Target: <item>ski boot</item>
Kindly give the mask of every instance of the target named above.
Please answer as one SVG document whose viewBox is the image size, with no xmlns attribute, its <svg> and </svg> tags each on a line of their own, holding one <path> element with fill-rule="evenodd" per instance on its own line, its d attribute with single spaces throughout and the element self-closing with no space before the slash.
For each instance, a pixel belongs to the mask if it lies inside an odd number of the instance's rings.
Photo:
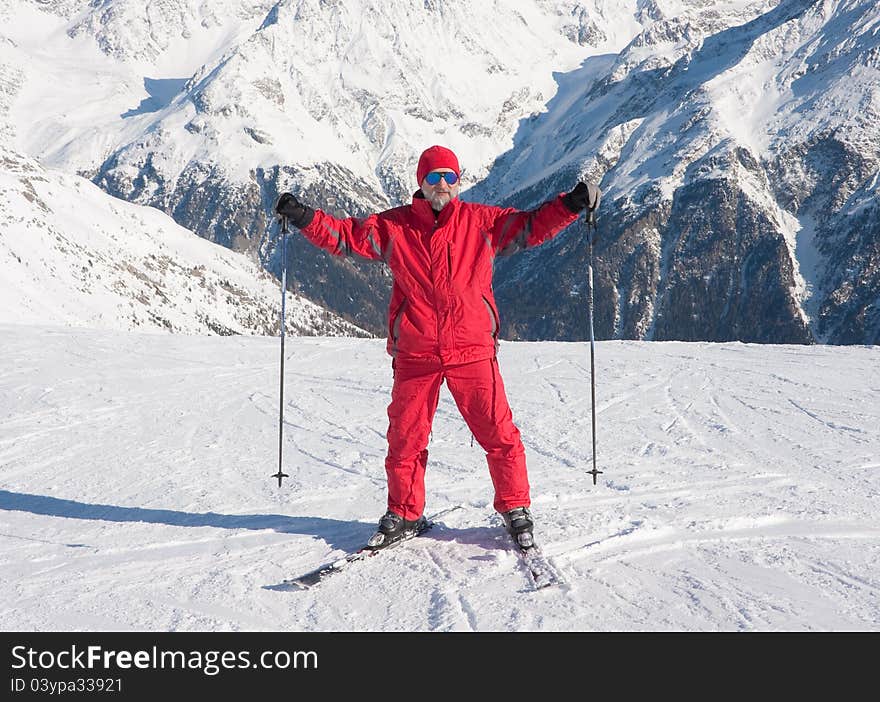
<svg viewBox="0 0 880 702">
<path fill-rule="evenodd" d="M 511 536 L 521 549 L 525 550 L 533 547 L 535 544 L 533 536 L 533 521 L 529 509 L 525 507 L 518 507 L 501 514 L 506 527 Z"/>
<path fill-rule="evenodd" d="M 367 543 L 366 548 L 370 550 L 377 550 L 385 548 L 398 541 L 416 536 L 428 526 L 424 515 L 415 520 L 408 520 L 389 510 L 383 516 L 379 522 L 378 529 Z"/>
</svg>

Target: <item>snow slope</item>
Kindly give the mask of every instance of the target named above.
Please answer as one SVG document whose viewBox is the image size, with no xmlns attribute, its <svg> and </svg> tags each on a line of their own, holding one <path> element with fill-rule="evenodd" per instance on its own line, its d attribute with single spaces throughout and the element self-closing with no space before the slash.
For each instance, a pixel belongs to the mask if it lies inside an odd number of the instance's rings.
<svg viewBox="0 0 880 702">
<path fill-rule="evenodd" d="M 277 334 L 280 317 L 281 289 L 271 276 L 246 257 L 198 237 L 155 208 L 134 205 L 108 195 L 86 179 L 43 168 L 35 161 L 0 146 L 0 320 L 5 322 L 61 324 L 114 329 L 233 334 Z M 291 295 L 287 325 L 295 333 L 367 335 L 362 331 L 300 296 Z"/>
<path fill-rule="evenodd" d="M 384 508 L 384 436 L 391 371 L 381 340 L 294 337 L 288 344 L 284 441 L 286 480 L 282 488 L 270 477 L 277 467 L 278 339 L 254 337 L 190 337 L 6 325 L 0 327 L 0 616 L 4 630 L 286 630 L 419 631 L 750 630 L 880 630 L 880 436 L 880 357 L 877 349 L 692 343 L 599 342 L 597 352 L 599 485 L 584 473 L 590 466 L 589 349 L 582 343 L 502 343 L 500 360 L 513 410 L 526 442 L 539 540 L 568 582 L 563 588 L 530 593 L 526 576 L 500 530 L 483 457 L 444 390 L 429 447 L 428 512 L 463 504 L 429 535 L 366 562 L 308 592 L 281 592 L 271 586 L 355 547 L 367 537 Z"/>
</svg>

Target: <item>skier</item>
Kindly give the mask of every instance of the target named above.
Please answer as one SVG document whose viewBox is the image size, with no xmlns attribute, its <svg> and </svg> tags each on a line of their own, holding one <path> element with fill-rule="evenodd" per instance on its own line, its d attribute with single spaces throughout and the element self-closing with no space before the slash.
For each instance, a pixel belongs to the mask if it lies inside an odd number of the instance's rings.
<svg viewBox="0 0 880 702">
<path fill-rule="evenodd" d="M 497 362 L 499 319 L 492 288 L 493 259 L 546 242 L 576 219 L 580 211 L 597 208 L 601 193 L 595 185 L 580 182 L 571 190 L 527 212 L 459 201 L 460 167 L 455 153 L 437 144 L 422 152 L 417 168 L 418 188 L 410 204 L 360 218 L 340 219 L 300 203 L 291 193 L 283 193 L 276 204 L 276 214 L 286 217 L 312 243 L 336 256 L 355 255 L 385 262 L 391 270 L 393 282 L 389 309 L 387 349 L 392 358 L 393 377 L 387 436 L 387 510 L 368 546 L 377 549 L 421 530 L 424 524 L 426 449 L 442 382 L 446 383 L 468 427 L 486 453 L 489 472 L 495 489 L 494 507 L 502 516 L 507 529 L 523 550 L 534 545 L 530 495 L 524 448 L 507 400 Z"/>
</svg>

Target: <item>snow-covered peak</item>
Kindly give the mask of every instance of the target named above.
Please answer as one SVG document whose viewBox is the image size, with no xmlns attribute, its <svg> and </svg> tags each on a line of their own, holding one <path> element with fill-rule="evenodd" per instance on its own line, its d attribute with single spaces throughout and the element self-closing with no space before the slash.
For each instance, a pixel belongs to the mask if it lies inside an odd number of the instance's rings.
<svg viewBox="0 0 880 702">
<path fill-rule="evenodd" d="M 141 169 L 147 161 L 163 182 L 174 182 L 189 162 L 205 162 L 241 183 L 255 170 L 295 162 L 301 182 L 324 176 L 313 168 L 329 163 L 354 175 L 372 196 L 390 202 L 406 201 L 413 188 L 414 163 L 422 149 L 433 143 L 445 143 L 458 153 L 470 184 L 485 177 L 496 158 L 514 145 L 512 137 L 523 120 L 542 114 L 558 90 L 560 77 L 578 68 L 587 58 L 620 51 L 640 31 L 688 11 L 697 13 L 706 3 L 633 0 L 532 0 L 515 4 L 471 0 L 453 3 L 418 0 L 283 0 L 273 5 L 263 0 L 225 0 L 207 5 L 196 0 L 116 1 L 50 4 L 56 17 L 38 22 L 39 10 L 16 0 L 6 30 L 11 38 L 29 38 L 20 48 L 21 62 L 27 66 L 29 85 L 18 97 L 12 119 L 19 127 L 18 148 L 64 170 L 92 174 L 112 157 L 112 168 Z"/>
<path fill-rule="evenodd" d="M 445 143 L 456 151 L 472 179 L 481 178 L 522 117 L 541 110 L 555 89 L 552 70 L 574 68 L 589 51 L 560 33 L 556 14 L 543 14 L 535 3 L 521 3 L 514 12 L 500 2 L 414 3 L 409 0 L 323 3 L 316 0 L 283 0 L 273 9 L 259 30 L 216 63 L 204 66 L 186 87 L 188 98 L 163 119 L 150 150 L 187 151 L 186 143 L 179 150 L 179 126 L 184 120 L 199 158 L 212 158 L 240 180 L 256 165 L 268 167 L 293 161 L 302 169 L 330 163 L 356 174 L 391 201 L 405 200 L 414 186 L 413 170 L 420 150 L 433 143 Z"/>
<path fill-rule="evenodd" d="M 129 149 L 128 160 L 139 164 L 145 151 L 155 154 L 164 178 L 172 179 L 193 159 L 210 161 L 240 180 L 257 167 L 295 161 L 301 168 L 330 162 L 353 172 L 392 201 L 411 192 L 415 160 L 423 147 L 440 141 L 456 149 L 472 180 L 484 176 L 495 157 L 506 148 L 519 120 L 541 110 L 556 90 L 553 72 L 574 69 L 585 57 L 626 39 L 612 32 L 608 18 L 634 2 L 567 2 L 543 0 L 511 4 L 472 0 L 467 2 L 283 0 L 273 6 L 255 1 L 205 4 L 190 0 L 138 3 L 126 0 L 83 6 L 80 12 L 60 12 L 53 30 L 52 62 L 36 40 L 22 51 L 37 62 L 30 73 L 58 79 L 56 103 L 36 86 L 20 95 L 13 118 L 22 128 L 18 144 L 23 150 L 64 169 L 91 173 L 112 150 Z M 71 64 L 114 75 L 111 80 L 83 80 L 71 70 Z M 628 34 L 637 26 L 632 18 L 624 23 Z M 26 32 L 13 21 L 12 37 Z M 74 110 L 62 108 L 62 102 L 78 105 Z"/>
</svg>

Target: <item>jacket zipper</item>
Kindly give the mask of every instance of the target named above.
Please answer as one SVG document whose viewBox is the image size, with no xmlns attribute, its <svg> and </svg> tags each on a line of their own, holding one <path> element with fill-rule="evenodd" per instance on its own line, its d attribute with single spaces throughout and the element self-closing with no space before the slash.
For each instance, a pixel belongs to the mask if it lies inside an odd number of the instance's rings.
<svg viewBox="0 0 880 702">
<path fill-rule="evenodd" d="M 436 332 L 436 336 L 438 348 L 442 347 L 441 341 L 442 337 L 442 325 L 439 310 L 436 306 L 438 298 L 438 291 L 433 269 L 433 260 L 431 273 L 434 301 Z M 437 215 L 435 212 L 432 234 L 432 240 L 440 226 Z M 433 259 L 429 254 L 429 260 Z"/>
</svg>

